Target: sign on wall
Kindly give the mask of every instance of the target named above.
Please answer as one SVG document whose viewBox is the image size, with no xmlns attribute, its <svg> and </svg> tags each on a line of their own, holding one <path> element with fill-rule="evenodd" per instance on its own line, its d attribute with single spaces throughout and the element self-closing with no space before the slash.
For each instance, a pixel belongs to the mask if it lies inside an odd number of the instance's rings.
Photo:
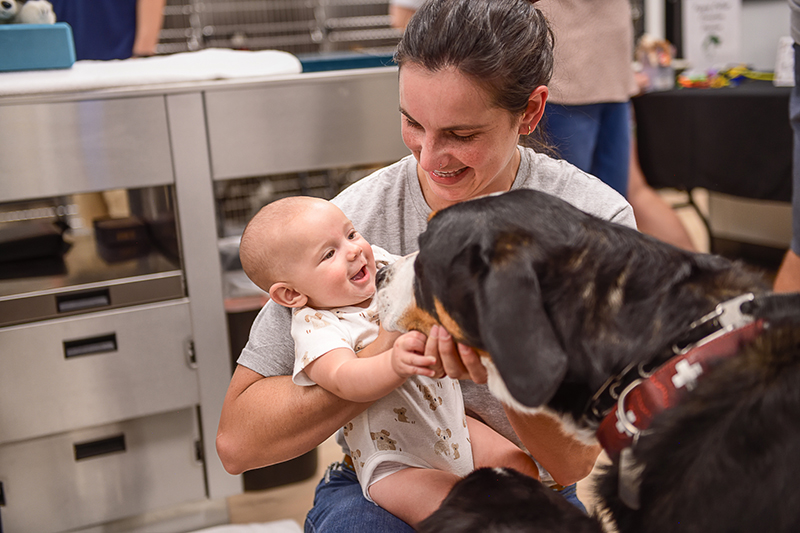
<svg viewBox="0 0 800 533">
<path fill-rule="evenodd" d="M 693 69 L 705 70 L 714 67 L 720 67 L 741 61 L 740 47 L 741 39 L 741 0 L 683 0 L 682 18 L 683 34 L 683 53 Z"/>
</svg>

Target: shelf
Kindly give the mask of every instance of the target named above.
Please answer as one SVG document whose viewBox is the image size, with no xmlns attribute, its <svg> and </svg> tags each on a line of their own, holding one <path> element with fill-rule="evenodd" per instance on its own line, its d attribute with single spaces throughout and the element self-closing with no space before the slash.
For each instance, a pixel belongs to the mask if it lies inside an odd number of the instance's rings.
<svg viewBox="0 0 800 533">
<path fill-rule="evenodd" d="M 93 237 L 89 234 L 71 238 L 71 247 L 62 259 L 54 258 L 12 263 L 0 264 L 0 289 L 0 327 L 28 322 L 177 298 L 185 296 L 182 271 L 178 260 L 170 259 L 155 247 L 142 256 L 120 261 L 108 261 L 102 257 Z M 26 276 L 11 278 L 12 273 L 17 276 Z"/>
</svg>

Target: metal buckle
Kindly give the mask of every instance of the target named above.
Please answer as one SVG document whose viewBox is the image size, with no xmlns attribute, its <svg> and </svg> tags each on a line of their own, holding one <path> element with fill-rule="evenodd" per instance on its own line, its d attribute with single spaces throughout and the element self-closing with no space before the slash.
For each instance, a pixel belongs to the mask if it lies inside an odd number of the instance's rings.
<svg viewBox="0 0 800 533">
<path fill-rule="evenodd" d="M 642 379 L 636 379 L 627 386 L 620 395 L 617 402 L 617 419 L 624 429 L 630 434 L 633 439 L 634 445 L 638 439 L 639 434 L 643 431 L 628 420 L 624 403 L 629 393 L 642 382 Z"/>
<path fill-rule="evenodd" d="M 704 326 L 710 322 L 714 324 L 718 329 L 700 340 L 681 349 L 674 345 L 673 352 L 677 355 L 683 354 L 694 348 L 701 346 L 733 330 L 753 322 L 755 318 L 749 314 L 745 314 L 741 309 L 742 305 L 746 302 L 753 301 L 756 296 L 752 293 L 747 293 L 719 303 L 711 312 L 690 324 L 690 331 Z"/>
</svg>

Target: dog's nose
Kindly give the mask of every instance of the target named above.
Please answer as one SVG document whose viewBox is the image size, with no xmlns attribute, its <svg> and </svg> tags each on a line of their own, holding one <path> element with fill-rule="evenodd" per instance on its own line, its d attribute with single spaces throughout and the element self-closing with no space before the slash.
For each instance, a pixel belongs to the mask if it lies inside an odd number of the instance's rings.
<svg viewBox="0 0 800 533">
<path fill-rule="evenodd" d="M 10 9 L 12 6 L 11 2 L 5 1 L 1 2 L 0 3 L 4 9 Z"/>
<path fill-rule="evenodd" d="M 386 279 L 388 275 L 388 267 L 384 266 L 379 269 L 376 273 L 376 288 L 379 289 Z"/>
</svg>

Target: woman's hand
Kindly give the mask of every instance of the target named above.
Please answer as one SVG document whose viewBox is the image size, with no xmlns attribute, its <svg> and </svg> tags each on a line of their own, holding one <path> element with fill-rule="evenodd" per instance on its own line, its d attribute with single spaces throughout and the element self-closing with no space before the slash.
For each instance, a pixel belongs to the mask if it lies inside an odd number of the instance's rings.
<svg viewBox="0 0 800 533">
<path fill-rule="evenodd" d="M 479 384 L 486 383 L 488 377 L 486 367 L 480 362 L 480 357 L 474 349 L 465 345 L 455 343 L 450 334 L 442 326 L 433 326 L 428 339 L 428 345 L 433 345 L 429 349 L 426 345 L 426 353 L 435 354 L 440 361 L 445 374 L 454 379 L 469 379 Z"/>
</svg>

